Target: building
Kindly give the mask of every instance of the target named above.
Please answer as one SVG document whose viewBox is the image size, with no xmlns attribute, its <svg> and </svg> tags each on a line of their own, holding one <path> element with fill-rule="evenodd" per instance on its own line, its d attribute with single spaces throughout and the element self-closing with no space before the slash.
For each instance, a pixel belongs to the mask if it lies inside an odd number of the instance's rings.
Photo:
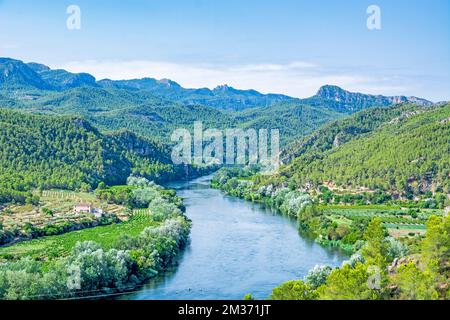
<svg viewBox="0 0 450 320">
<path fill-rule="evenodd" d="M 89 204 L 77 204 L 74 208 L 74 212 L 77 213 L 91 213 L 92 211 L 92 206 Z"/>
<path fill-rule="evenodd" d="M 75 206 L 74 207 L 73 211 L 78 214 L 83 213 L 88 213 L 92 214 L 97 218 L 101 218 L 104 214 L 104 213 L 103 209 L 91 207 L 93 206 L 89 204 L 80 203 L 82 204 L 78 204 Z"/>
<path fill-rule="evenodd" d="M 102 209 L 96 208 L 90 213 L 93 213 L 96 218 L 100 218 L 102 217 L 104 213 Z"/>
</svg>

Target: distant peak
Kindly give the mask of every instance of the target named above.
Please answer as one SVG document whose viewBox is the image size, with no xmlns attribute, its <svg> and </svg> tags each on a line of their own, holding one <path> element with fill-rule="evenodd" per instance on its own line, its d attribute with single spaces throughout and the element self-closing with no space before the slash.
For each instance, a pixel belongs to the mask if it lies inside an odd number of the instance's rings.
<svg viewBox="0 0 450 320">
<path fill-rule="evenodd" d="M 330 93 L 342 93 L 347 92 L 347 91 L 338 86 L 334 85 L 324 85 L 318 90 L 317 95 L 320 96 L 329 96 Z"/>
<path fill-rule="evenodd" d="M 427 100 L 415 97 L 397 96 L 388 96 L 368 94 L 347 91 L 335 85 L 326 85 L 321 87 L 317 93 L 316 97 L 337 103 L 334 107 L 335 109 L 347 112 L 353 112 L 370 107 L 379 106 L 386 106 L 404 103 L 409 103 L 426 106 L 432 105 L 432 102 Z"/>
<path fill-rule="evenodd" d="M 221 90 L 225 90 L 231 88 L 231 87 L 226 84 L 222 84 L 224 85 L 219 85 L 214 89 Z"/>
<path fill-rule="evenodd" d="M 176 82 L 166 78 L 162 78 L 164 79 L 161 79 L 157 81 L 158 83 L 168 87 L 180 87 L 180 85 Z"/>
<path fill-rule="evenodd" d="M 0 63 L 4 63 L 13 62 L 18 63 L 16 62 L 20 62 L 22 61 L 10 58 L 4 57 L 0 57 Z"/>
<path fill-rule="evenodd" d="M 226 92 L 229 91 L 235 90 L 234 88 L 226 84 L 222 84 L 224 85 L 218 85 L 215 89 L 214 87 L 214 91 Z"/>
</svg>

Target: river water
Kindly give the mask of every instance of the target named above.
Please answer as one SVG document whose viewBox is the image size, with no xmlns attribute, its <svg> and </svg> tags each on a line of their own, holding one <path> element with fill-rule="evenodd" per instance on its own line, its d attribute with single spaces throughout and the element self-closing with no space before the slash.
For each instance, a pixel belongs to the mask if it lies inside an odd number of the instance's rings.
<svg viewBox="0 0 450 320">
<path fill-rule="evenodd" d="M 186 214 L 193 222 L 190 243 L 184 251 L 177 266 L 163 275 L 154 278 L 138 292 L 121 296 L 120 299 L 140 300 L 145 299 L 242 299 L 247 292 L 259 299 L 267 298 L 273 288 L 288 280 L 303 278 L 309 270 L 317 264 L 340 265 L 347 257 L 339 251 L 324 248 L 299 234 L 296 221 L 261 205 L 225 195 L 220 191 L 209 187 L 210 176 L 190 181 L 171 184 L 169 187 L 176 189 L 179 196 L 183 197 L 186 208 Z"/>
</svg>

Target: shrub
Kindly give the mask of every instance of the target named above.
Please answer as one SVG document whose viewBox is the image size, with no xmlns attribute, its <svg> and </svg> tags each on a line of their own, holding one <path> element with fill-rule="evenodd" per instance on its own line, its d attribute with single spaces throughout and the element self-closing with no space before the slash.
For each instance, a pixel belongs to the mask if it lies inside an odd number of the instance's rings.
<svg viewBox="0 0 450 320">
<path fill-rule="evenodd" d="M 306 284 L 310 285 L 312 289 L 316 289 L 322 285 L 326 284 L 326 280 L 330 273 L 331 273 L 332 269 L 331 267 L 326 265 L 321 266 L 317 264 L 314 268 L 309 271 L 305 279 Z"/>
</svg>

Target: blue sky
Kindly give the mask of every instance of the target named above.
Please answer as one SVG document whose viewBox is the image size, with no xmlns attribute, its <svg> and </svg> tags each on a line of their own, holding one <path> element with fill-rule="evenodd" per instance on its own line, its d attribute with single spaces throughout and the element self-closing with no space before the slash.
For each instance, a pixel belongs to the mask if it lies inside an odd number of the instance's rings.
<svg viewBox="0 0 450 320">
<path fill-rule="evenodd" d="M 112 1 L 98 0 L 45 1 L 41 0 L 0 0 L 0 56 L 44 63 L 52 67 L 63 68 L 76 72 L 87 71 L 99 78 L 121 79 L 141 77 L 170 78 L 187 87 L 213 87 L 225 83 L 243 89 L 253 88 L 265 92 L 283 93 L 300 97 L 311 96 L 322 84 L 336 84 L 353 91 L 391 95 L 415 95 L 434 100 L 450 100 L 449 0 L 370 0 L 267 1 L 261 0 L 145 0 Z M 366 9 L 373 3 L 381 8 L 381 30 L 369 30 L 366 25 L 367 16 Z M 66 8 L 73 3 L 81 8 L 81 30 L 68 30 Z"/>
</svg>

